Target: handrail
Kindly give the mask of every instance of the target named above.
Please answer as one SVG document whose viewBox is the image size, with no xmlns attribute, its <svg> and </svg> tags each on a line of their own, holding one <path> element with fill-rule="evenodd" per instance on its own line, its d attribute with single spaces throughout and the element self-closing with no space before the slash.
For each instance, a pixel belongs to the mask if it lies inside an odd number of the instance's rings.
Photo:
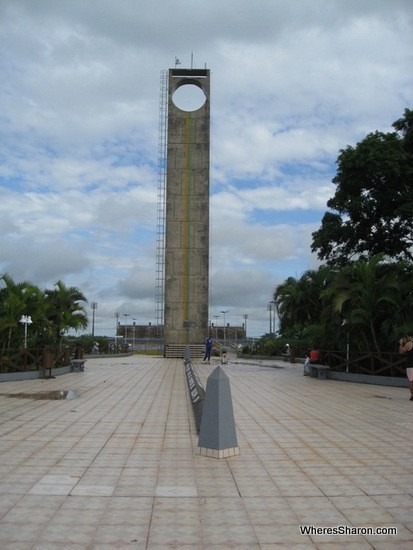
<svg viewBox="0 0 413 550">
<path fill-rule="evenodd" d="M 387 376 L 405 376 L 405 358 L 397 353 L 391 353 L 385 352 L 381 353 L 373 352 L 350 352 L 347 359 L 347 353 L 341 351 L 321 350 L 321 354 L 323 361 L 330 366 L 333 370 L 340 371 L 345 371 L 358 374 L 378 375 Z"/>
<path fill-rule="evenodd" d="M 348 372 L 358 374 L 377 375 L 395 377 L 405 377 L 405 357 L 396 352 L 360 352 L 352 351 L 330 350 L 320 349 L 321 361 L 335 371 Z M 296 362 L 297 358 L 305 359 L 307 352 L 307 348 L 297 348 L 291 348 L 291 363 Z M 271 351 L 271 357 L 282 357 L 285 349 L 279 348 Z M 252 353 L 250 357 L 255 356 Z"/>
</svg>

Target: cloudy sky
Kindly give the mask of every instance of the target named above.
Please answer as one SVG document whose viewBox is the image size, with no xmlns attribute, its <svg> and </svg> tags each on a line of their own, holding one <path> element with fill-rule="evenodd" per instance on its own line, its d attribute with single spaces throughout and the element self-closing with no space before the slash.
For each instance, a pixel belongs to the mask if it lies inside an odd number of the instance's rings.
<svg viewBox="0 0 413 550">
<path fill-rule="evenodd" d="M 128 313 L 140 324 L 155 323 L 156 219 L 160 71 L 174 67 L 176 56 L 184 67 L 206 67 L 211 70 L 211 186 L 210 319 L 227 309 L 226 322 L 240 325 L 248 313 L 248 334 L 257 337 L 270 330 L 267 306 L 277 283 L 320 265 L 310 251 L 311 233 L 318 229 L 329 198 L 334 194 L 335 163 L 340 149 L 355 144 L 373 130 L 389 131 L 406 107 L 412 108 L 413 82 L 413 2 L 407 0 L 99 0 L 0 0 L 0 273 L 7 272 L 18 282 L 26 280 L 49 289 L 58 278 L 81 289 L 90 301 L 98 302 L 95 334 L 114 335 L 115 313 Z"/>
</svg>

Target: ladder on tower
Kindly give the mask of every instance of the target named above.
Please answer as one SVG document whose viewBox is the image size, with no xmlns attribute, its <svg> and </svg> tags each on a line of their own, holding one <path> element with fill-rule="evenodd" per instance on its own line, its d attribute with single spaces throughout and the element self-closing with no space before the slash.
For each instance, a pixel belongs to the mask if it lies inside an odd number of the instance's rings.
<svg viewBox="0 0 413 550">
<path fill-rule="evenodd" d="M 162 70 L 160 78 L 159 119 L 158 142 L 158 174 L 157 197 L 157 226 L 156 249 L 156 281 L 155 304 L 155 317 L 159 336 L 163 338 L 164 312 L 165 272 L 165 230 L 166 208 L 166 185 L 167 163 L 167 128 L 168 100 L 167 96 L 168 92 L 168 70 Z"/>
</svg>

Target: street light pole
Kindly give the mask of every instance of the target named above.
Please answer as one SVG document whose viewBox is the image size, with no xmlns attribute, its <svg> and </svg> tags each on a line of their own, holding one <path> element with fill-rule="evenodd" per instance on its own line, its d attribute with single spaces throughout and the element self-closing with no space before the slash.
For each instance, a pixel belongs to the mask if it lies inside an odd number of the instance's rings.
<svg viewBox="0 0 413 550">
<path fill-rule="evenodd" d="M 212 316 L 215 318 L 215 340 L 219 339 L 218 338 L 218 334 L 217 319 L 221 316 L 217 315 Z"/>
<path fill-rule="evenodd" d="M 92 316 L 92 337 L 94 337 L 95 329 L 95 311 L 97 308 L 97 302 L 91 302 Z"/>
<path fill-rule="evenodd" d="M 272 331 L 275 339 L 275 316 L 277 309 L 273 300 L 272 303 Z"/>
<path fill-rule="evenodd" d="M 24 347 L 26 350 L 27 346 L 28 326 L 28 325 L 33 323 L 32 322 L 31 316 L 23 315 L 22 315 L 19 322 L 23 324 L 24 324 Z"/>
<path fill-rule="evenodd" d="M 349 333 L 349 329 L 347 329 L 347 333 L 346 352 L 346 372 L 349 372 L 349 366 L 350 348 Z"/>
<path fill-rule="evenodd" d="M 350 328 L 347 319 L 344 319 L 341 325 L 343 327 L 345 327 L 346 331 L 346 372 L 349 372 L 349 367 L 350 347 Z"/>
<path fill-rule="evenodd" d="M 118 331 L 119 325 L 119 314 L 117 311 L 115 314 L 116 321 L 115 334 L 115 349 L 117 346 Z"/>
<path fill-rule="evenodd" d="M 131 314 L 126 314 L 126 313 L 122 315 L 126 316 L 125 317 L 125 343 L 127 346 L 127 340 L 128 324 L 127 319 L 130 315 Z"/>
<path fill-rule="evenodd" d="M 221 311 L 221 312 L 224 316 L 224 346 L 226 346 L 226 317 L 225 317 L 228 312 L 228 310 L 224 310 L 226 311 Z"/>
<path fill-rule="evenodd" d="M 244 314 L 243 316 L 244 320 L 244 327 L 245 337 L 245 341 L 247 341 L 247 324 L 248 314 Z"/>
<path fill-rule="evenodd" d="M 267 307 L 267 309 L 269 312 L 269 332 L 271 338 L 272 336 L 272 303 L 270 302 Z"/>
<path fill-rule="evenodd" d="M 271 339 L 275 333 L 275 313 L 276 309 L 274 300 L 268 303 L 267 309 L 269 312 L 269 316 L 270 334 Z"/>
</svg>

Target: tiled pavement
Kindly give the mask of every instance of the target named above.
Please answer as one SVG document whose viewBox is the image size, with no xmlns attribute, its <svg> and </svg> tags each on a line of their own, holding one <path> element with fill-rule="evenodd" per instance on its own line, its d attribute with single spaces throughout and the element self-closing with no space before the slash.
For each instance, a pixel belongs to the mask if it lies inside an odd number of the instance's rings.
<svg viewBox="0 0 413 550">
<path fill-rule="evenodd" d="M 406 389 L 363 385 L 302 377 L 302 366 L 284 363 L 233 360 L 223 367 L 230 379 L 240 455 L 226 459 L 205 458 L 196 454 L 197 436 L 181 360 L 137 356 L 117 359 L 101 358 L 87 360 L 85 373 L 70 373 L 53 379 L 0 383 L 0 546 L 2 550 L 104 549 L 227 548 L 321 548 L 391 549 L 413 547 L 413 405 Z M 397 528 L 397 536 L 380 536 L 376 534 L 301 535 L 299 525 L 348 529 L 354 527 Z M 16 393 L 34 394 L 59 390 L 76 392 L 76 399 L 52 400 L 9 397 Z M 194 361 L 194 366 L 204 382 L 218 363 L 207 365 Z"/>
</svg>

